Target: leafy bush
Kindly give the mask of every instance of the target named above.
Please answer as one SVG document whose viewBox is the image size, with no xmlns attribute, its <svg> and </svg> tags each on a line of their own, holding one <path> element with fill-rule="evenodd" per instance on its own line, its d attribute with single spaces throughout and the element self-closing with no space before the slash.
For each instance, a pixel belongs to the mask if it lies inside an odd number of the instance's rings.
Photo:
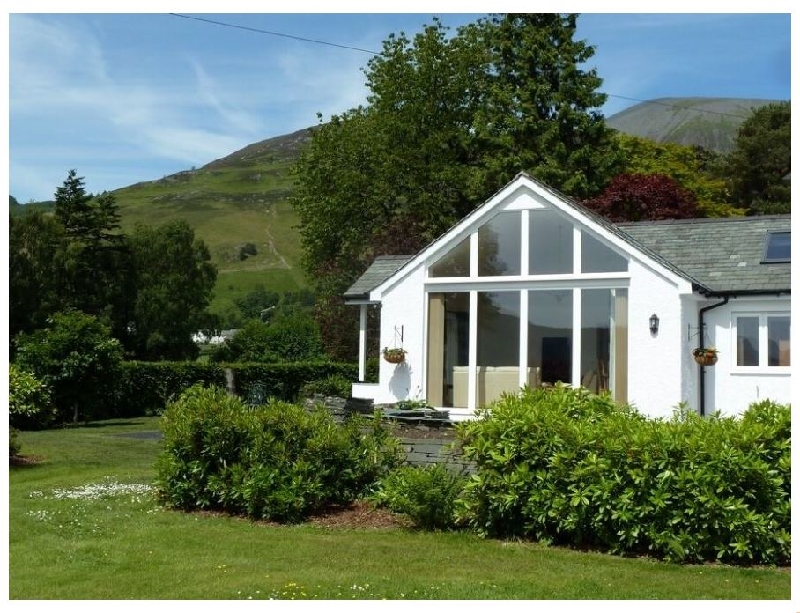
<svg viewBox="0 0 800 613">
<path fill-rule="evenodd" d="M 316 379 L 302 385 L 299 391 L 300 398 L 307 398 L 317 394 L 328 396 L 335 396 L 343 398 L 348 398 L 351 394 L 352 380 L 346 376 L 340 375 L 331 375 L 321 379 Z"/>
<path fill-rule="evenodd" d="M 477 471 L 459 502 L 458 517 L 483 534 L 529 537 L 545 542 L 606 549 L 616 553 L 646 554 L 675 561 L 696 562 L 714 559 L 728 563 L 787 563 L 790 558 L 790 474 L 789 407 L 766 402 L 752 407 L 742 418 L 701 417 L 683 410 L 669 420 L 648 420 L 627 406 L 618 407 L 606 396 L 595 396 L 586 390 L 560 387 L 524 391 L 520 397 L 505 397 L 477 420 L 457 425 L 465 458 L 476 463 Z"/>
<path fill-rule="evenodd" d="M 417 526 L 426 529 L 450 529 L 456 526 L 456 499 L 461 494 L 467 479 L 450 471 L 442 463 L 425 467 L 405 466 L 394 470 L 381 480 L 378 487 L 371 497 L 380 505 L 409 516 Z"/>
<path fill-rule="evenodd" d="M 185 509 L 214 509 L 256 518 L 290 522 L 298 521 L 330 505 L 347 503 L 362 495 L 387 471 L 397 465 L 401 458 L 399 441 L 391 437 L 376 418 L 370 429 L 360 419 L 352 419 L 342 426 L 335 424 L 327 411 L 309 412 L 298 406 L 278 401 L 250 409 L 238 398 L 228 395 L 222 388 L 193 386 L 167 407 L 162 424 L 165 436 L 164 450 L 158 460 L 157 483 L 163 500 L 173 506 Z"/>
<path fill-rule="evenodd" d="M 55 408 L 52 402 L 52 395 L 48 386 L 39 380 L 31 373 L 21 369 L 15 364 L 9 364 L 9 423 L 12 428 L 23 429 L 37 429 L 45 427 L 51 423 L 55 416 Z"/>
<path fill-rule="evenodd" d="M 110 336 L 110 330 L 95 317 L 75 310 L 55 314 L 49 318 L 47 327 L 28 334 L 20 333 L 17 338 L 17 363 L 19 367 L 32 373 L 52 390 L 54 402 L 57 410 L 56 419 L 61 422 L 76 422 L 81 418 L 87 421 L 107 411 L 107 405 L 112 402 L 122 360 L 122 350 L 120 342 Z"/>
<path fill-rule="evenodd" d="M 227 341 L 211 354 L 211 359 L 216 362 L 288 362 L 320 359 L 325 357 L 318 326 L 311 315 L 300 309 L 292 308 L 275 316 L 267 323 L 257 320 L 251 320 L 231 339 Z"/>
</svg>

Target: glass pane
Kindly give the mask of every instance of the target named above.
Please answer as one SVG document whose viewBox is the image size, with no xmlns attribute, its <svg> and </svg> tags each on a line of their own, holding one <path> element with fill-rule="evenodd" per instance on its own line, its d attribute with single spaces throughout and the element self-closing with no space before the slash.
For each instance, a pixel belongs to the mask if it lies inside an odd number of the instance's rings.
<svg viewBox="0 0 800 613">
<path fill-rule="evenodd" d="M 573 228 L 572 224 L 555 211 L 530 211 L 530 229 L 529 270 L 530 274 L 550 274 L 573 273 Z"/>
<path fill-rule="evenodd" d="M 627 338 L 628 334 L 627 289 L 598 289 L 596 290 L 582 290 L 581 295 L 581 386 L 595 393 L 611 392 L 615 401 L 624 402 L 627 398 Z"/>
<path fill-rule="evenodd" d="M 767 233 L 767 244 L 764 261 L 771 261 L 788 262 L 791 258 L 791 232 Z"/>
<path fill-rule="evenodd" d="M 469 318 L 469 292 L 429 294 L 428 380 L 427 400 L 434 406 L 466 408 L 468 404 L 469 319 Z"/>
<path fill-rule="evenodd" d="M 573 331 L 572 315 L 573 311 L 573 290 L 549 290 L 547 291 L 529 291 L 528 330 L 528 382 L 532 387 L 544 383 L 553 384 L 560 381 L 571 384 Z"/>
<path fill-rule="evenodd" d="M 767 318 L 768 340 L 768 362 L 769 366 L 790 366 L 790 316 L 771 316 Z"/>
<path fill-rule="evenodd" d="M 587 273 L 604 272 L 618 272 L 627 271 L 628 267 L 627 259 L 621 256 L 592 236 L 582 231 L 581 260 L 581 272 Z"/>
<path fill-rule="evenodd" d="M 469 235 L 429 267 L 428 273 L 430 277 L 465 277 L 469 276 L 470 266 L 470 244 Z"/>
<path fill-rule="evenodd" d="M 759 366 L 759 317 L 737 317 L 737 366 Z"/>
<path fill-rule="evenodd" d="M 521 214 L 517 212 L 508 212 L 499 214 L 478 229 L 478 276 L 500 276 L 519 275 L 521 271 L 521 230 L 520 226 Z"/>
<path fill-rule="evenodd" d="M 519 391 L 519 363 L 520 292 L 478 292 L 477 370 L 477 407 L 483 407 L 500 398 L 503 392 L 515 393 Z"/>
</svg>

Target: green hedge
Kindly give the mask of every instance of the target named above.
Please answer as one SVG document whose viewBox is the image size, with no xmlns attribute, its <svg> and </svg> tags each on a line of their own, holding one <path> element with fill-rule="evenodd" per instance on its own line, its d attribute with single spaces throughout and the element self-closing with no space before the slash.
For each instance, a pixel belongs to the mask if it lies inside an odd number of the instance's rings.
<svg viewBox="0 0 800 613">
<path fill-rule="evenodd" d="M 345 504 L 364 494 L 388 471 L 403 461 L 400 440 L 392 438 L 376 417 L 370 430 L 358 415 L 338 426 L 327 411 L 308 412 L 302 407 L 280 401 L 272 401 L 265 405 L 250 407 L 221 388 L 193 386 L 169 405 L 163 416 L 164 448 L 157 465 L 157 483 L 162 499 L 169 505 L 184 509 L 214 509 L 256 518 L 290 522 L 298 521 L 331 505 Z"/>
<path fill-rule="evenodd" d="M 621 554 L 643 554 L 680 562 L 718 561 L 745 564 L 787 564 L 790 559 L 790 407 L 769 402 L 756 403 L 740 418 L 701 417 L 683 410 L 670 419 L 649 420 L 629 407 L 617 407 L 610 398 L 567 387 L 523 391 L 521 397 L 505 397 L 479 419 L 458 425 L 465 458 L 475 462 L 478 470 L 467 485 L 459 509 L 459 521 L 486 535 L 532 538 L 543 542 L 601 549 Z"/>
<path fill-rule="evenodd" d="M 311 362 L 276 364 L 255 363 L 243 364 L 206 364 L 194 362 L 132 362 L 123 363 L 121 382 L 117 389 L 115 405 L 107 417 L 131 417 L 162 412 L 167 403 L 178 398 L 186 389 L 195 384 L 226 387 L 226 369 L 233 370 L 235 391 L 249 404 L 261 404 L 269 398 L 292 401 L 297 399 L 300 388 L 308 382 L 335 376 L 355 381 L 357 377 L 357 365 L 326 362 Z"/>
</svg>

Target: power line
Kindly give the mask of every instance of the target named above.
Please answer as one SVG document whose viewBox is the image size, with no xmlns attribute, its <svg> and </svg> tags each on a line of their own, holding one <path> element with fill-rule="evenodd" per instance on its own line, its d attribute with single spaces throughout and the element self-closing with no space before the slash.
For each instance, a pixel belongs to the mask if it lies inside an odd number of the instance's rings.
<svg viewBox="0 0 800 613">
<path fill-rule="evenodd" d="M 382 55 L 382 53 L 369 50 L 353 46 L 339 44 L 321 40 L 313 39 L 272 31 L 234 24 L 227 23 L 204 18 L 174 13 L 169 13 L 169 15 L 186 19 L 191 19 L 216 25 L 244 30 L 262 34 L 277 36 L 304 42 L 308 42 L 330 46 L 343 49 L 359 51 L 373 55 Z"/>
<path fill-rule="evenodd" d="M 349 45 L 344 45 L 321 40 L 308 38 L 274 31 L 266 30 L 199 17 L 175 13 L 169 13 L 169 15 L 185 19 L 190 19 L 220 26 L 244 30 L 256 33 L 277 36 L 299 41 L 330 46 L 343 49 L 357 51 L 374 55 L 383 55 L 383 53 Z M 646 100 L 614 94 L 607 93 L 606 96 L 641 103 L 654 104 L 689 111 L 693 111 L 731 117 L 739 119 L 747 119 L 747 116 L 740 115 L 691 107 L 681 106 L 653 100 Z"/>
</svg>

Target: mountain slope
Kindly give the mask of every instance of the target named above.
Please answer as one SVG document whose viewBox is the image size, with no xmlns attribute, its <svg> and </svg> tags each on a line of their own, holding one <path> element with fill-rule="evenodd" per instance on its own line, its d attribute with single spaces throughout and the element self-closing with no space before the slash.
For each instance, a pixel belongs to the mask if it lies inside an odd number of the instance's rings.
<svg viewBox="0 0 800 613">
<path fill-rule="evenodd" d="M 673 143 L 685 145 L 698 145 L 710 150 L 726 153 L 733 149 L 737 131 L 741 123 L 757 108 L 777 101 L 771 100 L 712 98 L 664 98 L 640 103 L 606 119 L 607 125 L 624 133 L 647 138 L 659 143 Z"/>
</svg>

